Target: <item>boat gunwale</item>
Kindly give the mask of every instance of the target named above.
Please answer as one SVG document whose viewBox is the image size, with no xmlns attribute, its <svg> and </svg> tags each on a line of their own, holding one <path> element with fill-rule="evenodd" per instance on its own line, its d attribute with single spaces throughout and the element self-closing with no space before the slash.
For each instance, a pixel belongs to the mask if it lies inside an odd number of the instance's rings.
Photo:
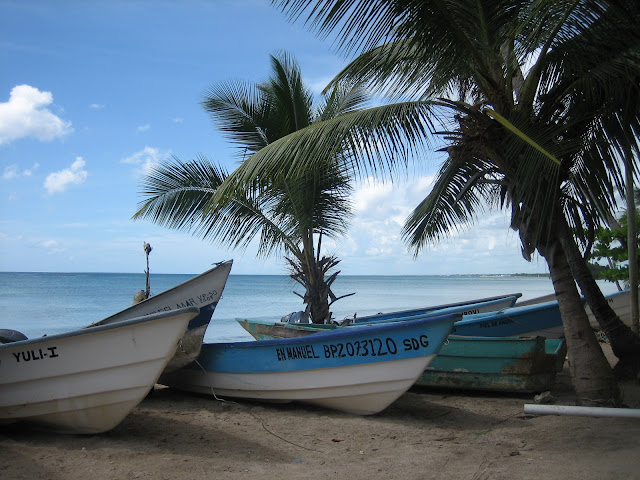
<svg viewBox="0 0 640 480">
<path fill-rule="evenodd" d="M 13 342 L 0 344 L 0 351 L 14 347 L 35 344 L 45 342 L 51 340 L 57 340 L 75 337 L 82 335 L 86 335 L 117 328 L 122 328 L 157 320 L 162 318 L 180 315 L 187 313 L 193 313 L 197 315 L 200 311 L 199 307 L 190 306 L 174 310 L 157 312 L 111 323 L 98 325 L 92 325 L 67 332 L 50 335 L 46 335 Z"/>
<path fill-rule="evenodd" d="M 326 338 L 336 339 L 358 335 L 365 327 L 367 334 L 376 333 L 399 329 L 403 330 L 416 328 L 417 324 L 424 325 L 429 325 L 451 322 L 452 326 L 457 321 L 454 319 L 463 317 L 460 313 L 451 313 L 445 315 L 402 321 L 394 322 L 374 323 L 357 326 L 351 326 L 348 328 L 325 331 L 319 331 L 313 335 L 265 340 L 251 340 L 239 342 L 219 342 L 203 343 L 203 347 L 206 345 L 214 345 L 221 348 L 256 348 L 256 345 L 271 346 L 283 343 L 288 344 L 310 343 L 311 342 L 322 341 Z"/>
<path fill-rule="evenodd" d="M 413 311 L 422 311 L 424 314 L 446 309 L 471 305 L 493 303 L 497 303 L 511 297 L 515 297 L 513 302 L 512 307 L 516 304 L 518 298 L 522 297 L 522 293 L 511 293 L 513 294 L 508 294 L 465 301 L 456 302 L 434 306 L 420 307 L 409 309 L 387 312 L 382 312 L 374 314 L 358 317 L 354 323 L 364 322 L 365 323 L 369 320 L 377 317 L 390 316 L 401 314 Z"/>
<path fill-rule="evenodd" d="M 165 296 L 178 289 L 182 288 L 186 285 L 197 281 L 224 266 L 229 265 L 229 274 L 233 263 L 233 258 L 216 264 L 213 268 L 192 277 L 179 284 L 165 290 L 136 304 L 130 306 L 110 316 L 95 322 L 83 328 L 88 328 L 101 325 L 106 324 L 114 318 L 123 314 L 135 308 L 143 305 L 147 302 L 157 299 L 161 296 Z M 205 307 L 213 303 L 217 303 L 218 300 L 202 306 Z M 220 296 L 223 294 L 220 291 Z"/>
</svg>

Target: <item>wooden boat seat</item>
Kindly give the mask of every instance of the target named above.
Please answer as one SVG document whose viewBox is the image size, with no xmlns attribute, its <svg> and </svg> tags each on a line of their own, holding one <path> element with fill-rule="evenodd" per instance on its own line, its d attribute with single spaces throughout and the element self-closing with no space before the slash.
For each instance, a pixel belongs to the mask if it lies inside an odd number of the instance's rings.
<svg viewBox="0 0 640 480">
<path fill-rule="evenodd" d="M 20 332 L 15 330 L 7 329 L 0 329 L 0 343 L 10 343 L 14 342 L 28 339 L 28 337 Z"/>
</svg>

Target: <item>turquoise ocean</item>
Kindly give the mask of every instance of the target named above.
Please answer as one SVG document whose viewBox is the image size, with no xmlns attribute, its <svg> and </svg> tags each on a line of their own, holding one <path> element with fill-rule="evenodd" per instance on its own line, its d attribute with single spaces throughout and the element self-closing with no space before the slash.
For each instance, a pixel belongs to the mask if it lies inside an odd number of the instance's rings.
<svg viewBox="0 0 640 480">
<path fill-rule="evenodd" d="M 0 327 L 18 330 L 31 337 L 70 331 L 106 317 L 131 305 L 134 293 L 145 288 L 145 274 L 89 273 L 26 273 L 0 272 Z M 513 293 L 522 293 L 522 300 L 553 293 L 552 282 L 545 276 L 501 275 L 400 276 L 356 276 L 340 275 L 332 287 L 337 296 L 355 293 L 334 303 L 331 308 L 334 319 L 341 319 L 354 314 L 364 315 Z M 236 323 L 236 318 L 250 318 L 276 321 L 286 314 L 303 309 L 302 301 L 293 291 L 302 292 L 302 287 L 285 275 L 231 275 L 205 335 L 206 342 L 227 341 L 241 341 L 253 339 Z M 152 274 L 150 278 L 152 296 L 195 276 L 187 274 Z M 604 294 L 616 292 L 616 286 L 607 282 L 600 282 Z"/>
</svg>

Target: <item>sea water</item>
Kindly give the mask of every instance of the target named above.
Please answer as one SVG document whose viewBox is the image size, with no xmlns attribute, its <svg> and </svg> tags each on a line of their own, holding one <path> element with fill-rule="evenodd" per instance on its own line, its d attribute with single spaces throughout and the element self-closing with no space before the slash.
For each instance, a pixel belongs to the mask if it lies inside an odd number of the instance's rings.
<svg viewBox="0 0 640 480">
<path fill-rule="evenodd" d="M 66 332 L 89 324 L 111 315 L 131 305 L 135 293 L 145 288 L 145 274 L 87 273 L 26 273 L 0 272 L 0 328 L 17 329 L 29 337 Z M 336 296 L 350 295 L 335 302 L 331 307 L 333 318 L 340 319 L 357 314 L 358 316 L 521 292 L 523 300 L 553 293 L 552 283 L 547 276 L 503 275 L 400 276 L 343 276 L 337 277 L 332 289 Z M 292 292 L 303 293 L 303 287 L 285 275 L 231 275 L 205 335 L 206 342 L 252 340 L 251 336 L 237 323 L 238 317 L 276 321 L 286 314 L 305 309 L 301 299 Z M 189 274 L 155 274 L 150 275 L 151 295 L 156 294 L 194 277 Z M 616 292 L 616 286 L 607 282 L 598 282 L 605 294 Z"/>
</svg>

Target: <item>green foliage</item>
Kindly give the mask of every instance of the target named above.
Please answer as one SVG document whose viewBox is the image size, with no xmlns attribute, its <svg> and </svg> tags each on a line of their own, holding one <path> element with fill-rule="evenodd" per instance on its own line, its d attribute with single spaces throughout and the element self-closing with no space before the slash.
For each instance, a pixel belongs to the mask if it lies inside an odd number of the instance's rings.
<svg viewBox="0 0 640 480">
<path fill-rule="evenodd" d="M 242 162 L 232 173 L 202 157 L 185 163 L 176 158 L 161 163 L 141 181 L 143 199 L 133 219 L 148 219 L 157 224 L 190 232 L 197 236 L 236 248 L 245 248 L 253 241 L 258 241 L 258 256 L 283 254 L 291 268 L 293 278 L 305 287 L 304 297 L 314 321 L 323 321 L 328 314 L 329 296 L 334 301 L 338 299 L 330 290 L 336 272 L 325 281 L 325 275 L 340 262 L 335 256 L 321 256 L 322 237 L 338 238 L 346 232 L 352 212 L 351 196 L 356 165 L 368 164 L 377 171 L 375 160 L 386 159 L 389 173 L 407 160 L 408 153 L 421 142 L 410 142 L 408 147 L 402 140 L 411 137 L 425 138 L 427 103 L 414 102 L 365 108 L 370 98 L 360 83 L 349 80 L 333 84 L 316 104 L 310 89 L 305 87 L 298 65 L 290 55 L 282 53 L 271 57 L 272 76 L 264 83 L 227 82 L 212 86 L 201 103 L 223 134 L 237 147 Z"/>
<path fill-rule="evenodd" d="M 408 218 L 402 234 L 415 254 L 473 220 L 486 206 L 511 209 L 511 226 L 521 234 L 523 253 L 527 259 L 540 244 L 544 245 L 561 215 L 584 240 L 616 207 L 616 193 L 625 187 L 621 161 L 626 151 L 638 151 L 636 131 L 640 131 L 640 36 L 637 29 L 640 13 L 636 3 L 610 0 L 441 0 L 272 0 L 293 18 L 300 18 L 322 36 L 334 35 L 339 50 L 358 54 L 333 81 L 361 81 L 395 99 L 417 98 L 430 102 L 431 121 L 443 125 L 438 130 L 445 140 L 448 157 L 440 171 L 435 188 Z"/>
<path fill-rule="evenodd" d="M 190 231 L 195 235 L 231 246 L 245 248 L 254 238 L 259 238 L 259 255 L 269 255 L 282 248 L 297 258 L 303 259 L 303 239 L 319 233 L 330 236 L 338 236 L 344 233 L 351 211 L 350 197 L 352 186 L 340 155 L 328 154 L 316 166 L 297 175 L 267 175 L 255 176 L 240 188 L 230 188 L 227 197 L 216 196 L 222 186 L 233 184 L 224 168 L 213 164 L 203 157 L 187 162 L 175 158 L 161 163 L 143 179 L 141 193 L 145 197 L 133 218 L 147 218 L 160 225 Z M 271 56 L 273 75 L 267 82 L 256 84 L 229 82 L 214 86 L 207 93 L 201 104 L 228 139 L 239 146 L 239 154 L 247 156 L 243 162 L 248 162 L 252 155 L 277 141 L 322 119 L 357 109 L 368 99 L 359 87 L 352 85 L 350 89 L 334 89 L 324 102 L 324 109 L 314 110 L 311 92 L 303 84 L 298 66 L 289 55 Z M 292 152 L 283 150 L 279 160 L 285 163 Z"/>
<path fill-rule="evenodd" d="M 629 269 L 628 262 L 629 258 L 628 245 L 628 217 L 625 213 L 619 220 L 619 227 L 609 228 L 600 228 L 596 231 L 593 249 L 590 258 L 597 260 L 607 260 L 608 266 L 600 266 L 596 273 L 596 278 L 603 279 L 612 282 L 623 282 L 628 283 L 629 277 Z M 636 213 L 636 225 L 640 224 L 640 213 Z M 640 265 L 640 253 L 636 259 L 637 264 Z M 640 235 L 636 241 L 640 248 Z"/>
</svg>

